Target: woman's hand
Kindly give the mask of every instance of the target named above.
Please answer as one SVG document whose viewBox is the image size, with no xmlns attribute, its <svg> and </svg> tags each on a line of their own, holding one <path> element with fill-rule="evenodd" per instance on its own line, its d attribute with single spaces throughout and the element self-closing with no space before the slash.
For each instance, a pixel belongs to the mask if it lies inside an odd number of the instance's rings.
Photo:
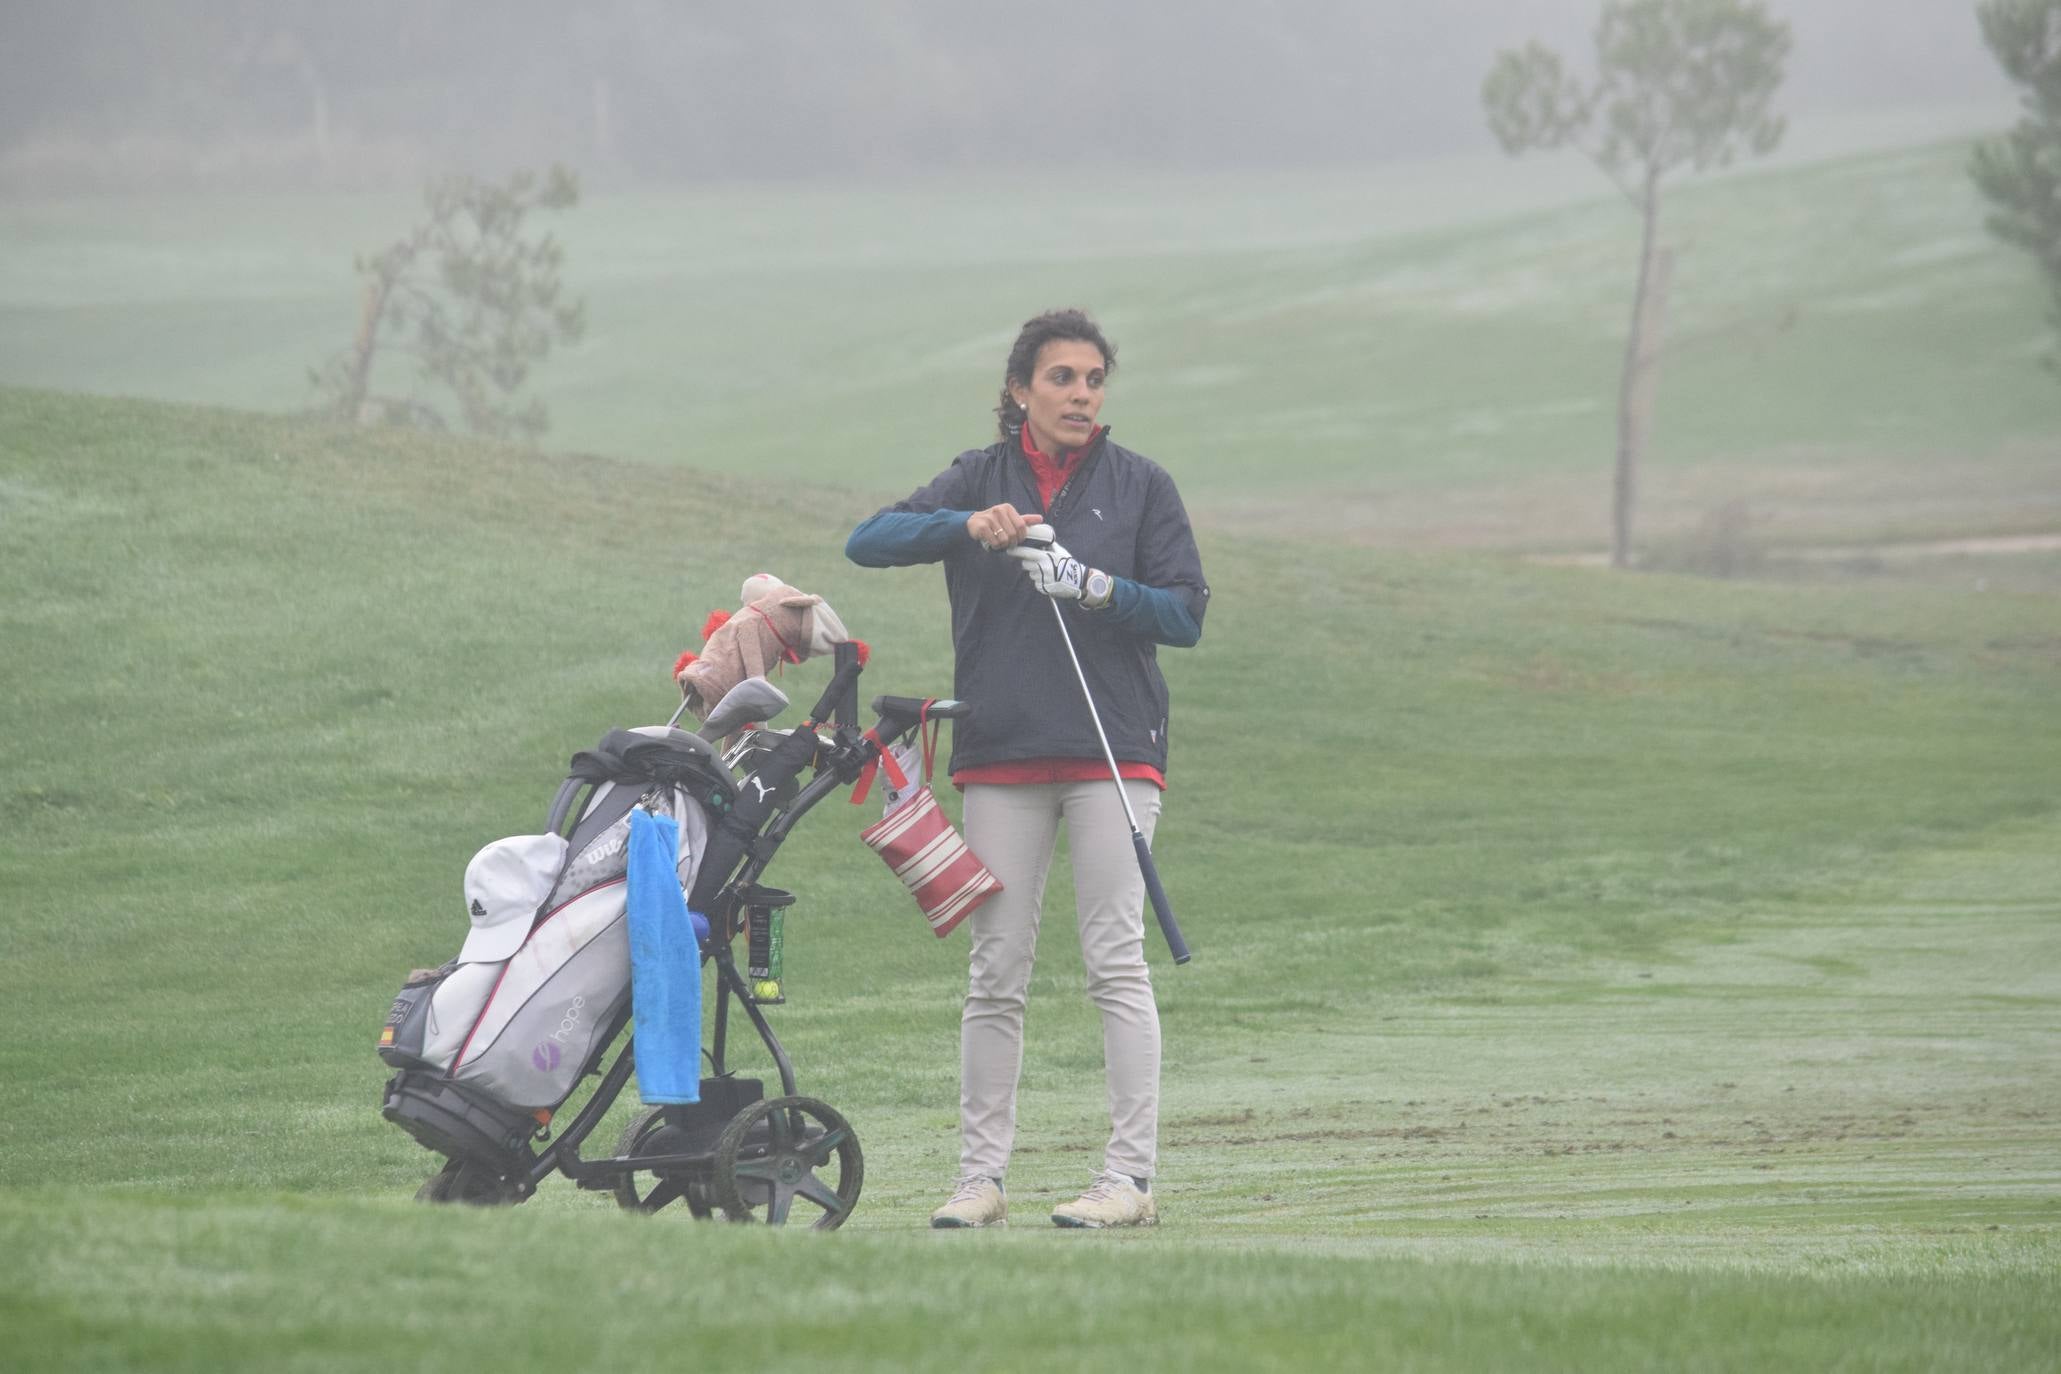
<svg viewBox="0 0 2061 1374">
<path fill-rule="evenodd" d="M 969 536 L 991 551 L 1009 548 L 1021 542 L 1033 524 L 1043 519 L 1040 514 L 1021 515 L 1010 503 L 1003 503 L 969 515 L 965 525 Z"/>
<path fill-rule="evenodd" d="M 1034 589 L 1050 599 L 1078 601 L 1085 609 L 1096 610 L 1109 605 L 1113 592 L 1113 580 L 1108 574 L 1084 565 L 1053 537 L 1050 525 L 1036 524 L 1031 527 L 1026 542 L 1008 550 L 1008 555 L 1022 565 Z"/>
</svg>

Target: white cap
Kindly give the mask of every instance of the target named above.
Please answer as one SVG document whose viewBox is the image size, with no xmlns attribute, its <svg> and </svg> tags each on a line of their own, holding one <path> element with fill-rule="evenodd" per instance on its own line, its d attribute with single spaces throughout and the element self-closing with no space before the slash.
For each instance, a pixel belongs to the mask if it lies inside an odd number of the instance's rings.
<svg viewBox="0 0 2061 1374">
<path fill-rule="evenodd" d="M 497 962 L 511 957 L 530 932 L 532 921 L 563 868 L 568 843 L 556 834 L 507 837 L 485 846 L 469 861 L 463 889 L 473 928 L 458 956 L 461 962 Z"/>
</svg>

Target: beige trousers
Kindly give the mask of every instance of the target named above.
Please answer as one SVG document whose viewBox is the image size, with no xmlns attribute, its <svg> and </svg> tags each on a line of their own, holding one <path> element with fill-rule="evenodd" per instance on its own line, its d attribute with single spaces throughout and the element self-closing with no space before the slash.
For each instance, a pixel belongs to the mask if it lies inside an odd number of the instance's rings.
<svg viewBox="0 0 2061 1374">
<path fill-rule="evenodd" d="M 967 786 L 963 795 L 966 842 L 1005 886 L 972 913 L 969 988 L 962 1017 L 961 1173 L 1003 1177 L 1013 1145 L 1027 991 L 1033 967 L 1044 885 L 1062 820 L 1067 825 L 1087 994 L 1101 1013 L 1111 1131 L 1103 1167 L 1144 1179 L 1155 1173 L 1161 1039 L 1155 1000 L 1144 953 L 1144 888 L 1124 811 L 1110 779 L 1093 782 Z M 1159 816 L 1162 793 L 1152 782 L 1131 780 L 1124 784 L 1142 831 L 1149 842 Z"/>
</svg>

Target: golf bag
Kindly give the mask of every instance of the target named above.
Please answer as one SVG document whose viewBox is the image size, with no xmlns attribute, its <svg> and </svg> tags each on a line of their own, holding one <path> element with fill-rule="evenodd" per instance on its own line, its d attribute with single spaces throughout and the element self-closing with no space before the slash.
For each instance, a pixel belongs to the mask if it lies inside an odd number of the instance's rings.
<svg viewBox="0 0 2061 1374">
<path fill-rule="evenodd" d="M 434 1151 L 501 1167 L 520 1154 L 596 1063 L 629 1016 L 631 989 L 626 880 L 631 809 L 639 806 L 677 821 L 680 838 L 676 869 L 683 891 L 694 888 L 708 850 L 709 816 L 729 813 L 734 786 L 705 741 L 678 729 L 611 730 L 594 749 L 578 754 L 553 803 L 545 836 L 518 837 L 481 850 L 466 878 L 475 930 L 458 957 L 440 967 L 413 975 L 392 1004 L 378 1044 L 382 1059 L 401 1072 L 390 1090 L 384 1114 Z M 489 901 L 476 896 L 476 878 L 513 850 L 529 858 L 521 877 L 492 886 Z M 548 871 L 536 856 L 557 853 L 569 818 L 556 871 Z"/>
</svg>

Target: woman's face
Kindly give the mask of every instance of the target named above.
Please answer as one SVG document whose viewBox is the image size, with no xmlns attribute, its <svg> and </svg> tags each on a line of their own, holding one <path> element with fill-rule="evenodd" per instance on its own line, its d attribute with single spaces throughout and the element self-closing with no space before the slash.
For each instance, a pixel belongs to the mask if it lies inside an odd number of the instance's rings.
<svg viewBox="0 0 2061 1374">
<path fill-rule="evenodd" d="M 1104 394 L 1106 362 L 1099 347 L 1090 342 L 1060 339 L 1045 343 L 1036 356 L 1028 386 L 1017 380 L 1010 381 L 1011 395 L 1026 411 L 1031 441 L 1040 452 L 1055 455 L 1084 446 L 1092 435 Z"/>
</svg>

